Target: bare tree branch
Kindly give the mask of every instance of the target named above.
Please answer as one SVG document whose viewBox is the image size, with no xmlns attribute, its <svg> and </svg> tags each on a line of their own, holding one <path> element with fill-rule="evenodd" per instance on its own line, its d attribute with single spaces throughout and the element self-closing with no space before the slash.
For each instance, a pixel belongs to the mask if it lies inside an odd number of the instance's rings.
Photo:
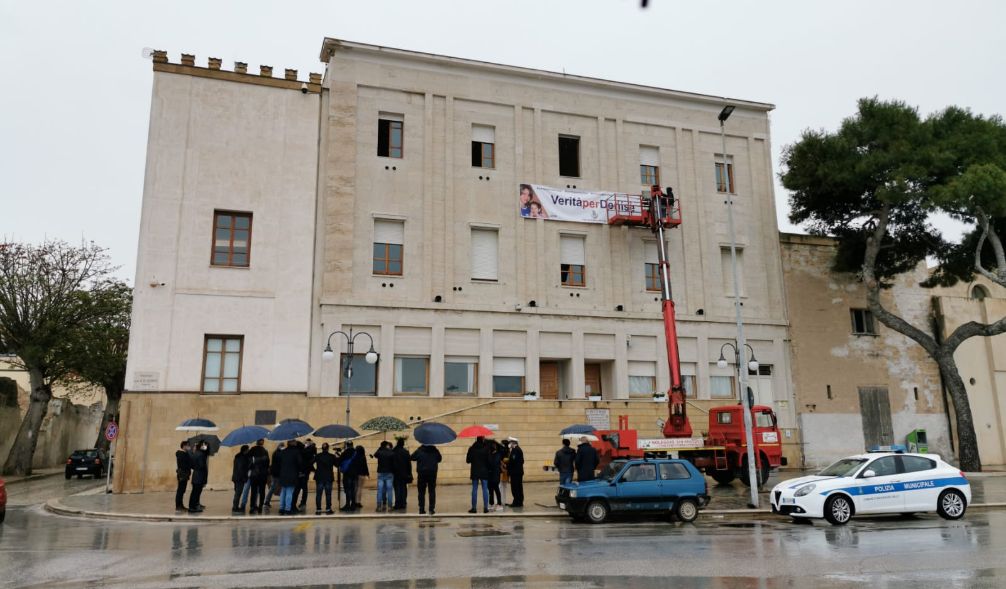
<svg viewBox="0 0 1006 589">
<path fill-rule="evenodd" d="M 976 215 L 983 230 L 975 251 L 975 266 L 979 273 L 988 279 L 1006 288 L 1006 253 L 999 237 L 988 217 L 982 208 L 976 207 Z M 986 237 L 992 245 L 996 258 L 997 267 L 995 274 L 983 267 L 981 256 Z"/>
</svg>

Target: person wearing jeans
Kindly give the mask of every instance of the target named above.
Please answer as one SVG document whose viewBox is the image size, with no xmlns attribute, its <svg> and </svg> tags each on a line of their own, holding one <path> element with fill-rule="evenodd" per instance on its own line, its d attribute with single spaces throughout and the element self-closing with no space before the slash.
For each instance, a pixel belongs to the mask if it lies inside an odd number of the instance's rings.
<svg viewBox="0 0 1006 589">
<path fill-rule="evenodd" d="M 294 507 L 293 502 L 294 493 L 299 481 L 302 464 L 302 454 L 299 447 L 293 444 L 289 444 L 276 455 L 275 459 L 279 464 L 279 482 L 281 487 L 280 496 L 280 515 L 292 515 Z"/>
<path fill-rule="evenodd" d="M 316 492 L 316 515 L 320 515 L 322 507 L 322 495 L 325 494 L 326 504 L 326 514 L 332 514 L 332 493 L 334 478 L 334 470 L 336 463 L 336 457 L 329 452 L 329 444 L 324 443 L 320 452 L 313 459 L 315 470 Z"/>
<path fill-rule="evenodd" d="M 485 513 L 489 512 L 488 505 L 489 500 L 488 483 L 490 475 L 490 450 L 483 437 L 479 436 L 468 450 L 466 458 L 466 462 L 470 464 L 470 478 L 472 482 L 472 506 L 468 513 L 477 513 L 477 499 L 479 485 L 482 489 L 483 501 L 483 508 Z"/>
<path fill-rule="evenodd" d="M 376 512 L 382 512 L 387 511 L 391 509 L 394 499 L 393 485 L 394 477 L 394 453 L 390 442 L 382 441 L 378 450 L 374 453 L 373 457 L 377 460 L 377 501 Z"/>
<path fill-rule="evenodd" d="M 571 448 L 571 444 L 568 438 L 562 439 L 562 447 L 555 454 L 553 465 L 559 473 L 559 485 L 566 485 L 572 482 L 576 452 Z"/>
</svg>

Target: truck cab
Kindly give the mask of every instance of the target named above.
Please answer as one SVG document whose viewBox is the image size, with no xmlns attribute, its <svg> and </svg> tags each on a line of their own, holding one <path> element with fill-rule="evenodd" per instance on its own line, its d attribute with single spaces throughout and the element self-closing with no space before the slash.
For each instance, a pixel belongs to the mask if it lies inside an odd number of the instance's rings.
<svg viewBox="0 0 1006 589">
<path fill-rule="evenodd" d="M 706 472 L 721 484 L 729 483 L 736 475 L 746 481 L 747 464 L 746 459 L 746 442 L 743 415 L 743 407 L 739 404 L 712 408 L 709 414 L 709 426 L 706 445 L 723 447 L 726 457 L 726 465 L 721 464 L 708 466 Z M 771 407 L 763 405 L 752 406 L 753 439 L 758 457 L 759 477 L 763 483 L 768 477 L 770 471 L 784 464 L 781 440 L 776 417 Z"/>
</svg>

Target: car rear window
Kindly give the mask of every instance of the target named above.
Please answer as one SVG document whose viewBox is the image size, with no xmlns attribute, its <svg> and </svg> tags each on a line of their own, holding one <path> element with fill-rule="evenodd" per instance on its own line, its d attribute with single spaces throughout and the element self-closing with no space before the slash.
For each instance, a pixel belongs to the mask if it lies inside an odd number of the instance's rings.
<svg viewBox="0 0 1006 589">
<path fill-rule="evenodd" d="M 902 456 L 901 458 L 905 472 L 907 473 L 924 471 L 932 469 L 936 467 L 936 462 L 926 458 L 915 456 Z"/>
<path fill-rule="evenodd" d="M 73 452 L 73 455 L 79 457 L 85 457 L 92 458 L 98 456 L 97 450 L 79 450 Z"/>
<path fill-rule="evenodd" d="M 673 480 L 688 479 L 692 476 L 685 466 L 679 463 L 664 463 L 660 465 L 660 475 L 663 480 Z"/>
</svg>

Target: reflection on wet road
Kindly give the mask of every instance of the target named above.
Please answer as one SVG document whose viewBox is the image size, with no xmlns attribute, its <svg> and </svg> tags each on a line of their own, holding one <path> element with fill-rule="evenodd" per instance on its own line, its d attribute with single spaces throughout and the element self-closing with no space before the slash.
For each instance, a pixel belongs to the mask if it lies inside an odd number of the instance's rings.
<svg viewBox="0 0 1006 589">
<path fill-rule="evenodd" d="M 572 523 L 565 518 L 482 522 L 469 520 L 330 521 L 222 524 L 147 524 L 62 518 L 45 513 L 38 506 L 12 509 L 0 531 L 0 587 L 274 587 L 297 586 L 370 588 L 379 589 L 425 587 L 689 587 L 702 588 L 755 587 L 858 587 L 864 584 L 887 587 L 998 587 L 1006 583 L 1006 512 L 972 512 L 961 522 L 945 522 L 935 517 L 863 519 L 844 527 L 790 524 L 787 520 L 753 521 L 701 519 L 696 526 L 641 519 L 625 520 L 599 526 Z"/>
</svg>

